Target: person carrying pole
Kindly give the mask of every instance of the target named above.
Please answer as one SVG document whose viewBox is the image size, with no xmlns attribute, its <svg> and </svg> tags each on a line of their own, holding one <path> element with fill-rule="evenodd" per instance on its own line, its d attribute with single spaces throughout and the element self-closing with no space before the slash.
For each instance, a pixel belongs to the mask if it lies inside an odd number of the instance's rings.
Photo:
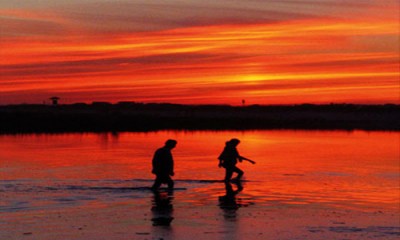
<svg viewBox="0 0 400 240">
<path fill-rule="evenodd" d="M 226 182 L 230 182 L 232 176 L 235 171 L 237 174 L 236 178 L 235 178 L 231 180 L 239 181 L 242 177 L 244 173 L 241 169 L 239 169 L 236 165 L 238 161 L 241 162 L 244 160 L 249 162 L 253 164 L 255 164 L 256 163 L 252 160 L 242 156 L 239 154 L 236 148 L 240 141 L 239 139 L 234 138 L 228 141 L 227 140 L 225 147 L 222 152 L 218 157 L 219 161 L 218 167 L 222 167 L 226 169 L 224 181 Z"/>
</svg>

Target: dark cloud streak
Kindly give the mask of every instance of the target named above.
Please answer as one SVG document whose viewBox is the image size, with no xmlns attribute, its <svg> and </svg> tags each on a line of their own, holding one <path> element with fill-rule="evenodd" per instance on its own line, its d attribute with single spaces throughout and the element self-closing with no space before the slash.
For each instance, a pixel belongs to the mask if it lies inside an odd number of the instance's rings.
<svg viewBox="0 0 400 240">
<path fill-rule="evenodd" d="M 186 27 L 228 24 L 270 23 L 274 22 L 297 19 L 312 18 L 313 14 L 307 14 L 296 11 L 287 11 L 283 9 L 279 9 L 269 8 L 265 1 L 261 3 L 247 4 L 240 4 L 232 2 L 221 4 L 207 2 L 207 4 L 199 2 L 177 3 L 173 1 L 167 1 L 158 4 L 150 3 L 119 2 L 119 3 L 100 2 L 96 4 L 81 4 L 78 8 L 57 10 L 65 17 L 74 21 L 82 23 L 89 31 L 107 32 L 155 31 Z"/>
<path fill-rule="evenodd" d="M 65 28 L 60 24 L 50 21 L 38 20 L 30 19 L 26 19 L 10 18 L 5 17 L 1 18 L 0 17 L 1 34 L 3 37 L 8 36 L 15 36 L 36 35 L 40 35 L 44 36 L 53 35 L 53 36 L 58 35 L 63 35 L 65 32 Z"/>
<path fill-rule="evenodd" d="M 170 54 L 154 55 L 138 57 L 125 57 L 109 58 L 90 60 L 68 61 L 27 64 L 5 65 L 0 66 L 0 70 L 2 73 L 2 77 L 21 77 L 25 76 L 29 77 L 68 74 L 90 73 L 97 72 L 113 72 L 122 68 L 139 68 L 144 66 L 154 66 L 161 67 L 166 64 L 193 64 L 207 62 L 207 63 L 226 60 L 228 58 L 232 60 L 233 56 L 223 56 L 208 54 L 183 53 L 179 54 Z"/>
</svg>

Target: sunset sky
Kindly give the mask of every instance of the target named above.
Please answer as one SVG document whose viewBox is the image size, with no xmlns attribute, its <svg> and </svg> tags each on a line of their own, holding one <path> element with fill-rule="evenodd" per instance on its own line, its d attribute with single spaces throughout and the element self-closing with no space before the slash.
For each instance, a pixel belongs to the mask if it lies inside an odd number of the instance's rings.
<svg viewBox="0 0 400 240">
<path fill-rule="evenodd" d="M 42 103 L 52 96 L 61 96 L 61 103 L 108 101 L 164 102 L 190 104 L 225 104 L 240 105 L 243 98 L 247 104 L 349 103 L 381 104 L 386 103 L 400 103 L 399 57 L 399 1 L 392 0 L 238 0 L 79 0 L 0 0 L 0 104 Z"/>
</svg>

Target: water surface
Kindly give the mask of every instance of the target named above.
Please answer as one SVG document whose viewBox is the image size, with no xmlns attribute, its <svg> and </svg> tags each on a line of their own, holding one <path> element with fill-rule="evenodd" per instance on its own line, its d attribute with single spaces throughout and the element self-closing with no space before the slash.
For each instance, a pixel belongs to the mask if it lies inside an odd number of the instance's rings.
<svg viewBox="0 0 400 240">
<path fill-rule="evenodd" d="M 237 147 L 241 154 L 256 161 L 255 165 L 244 162 L 237 165 L 245 171 L 244 189 L 239 195 L 244 202 L 261 205 L 274 206 L 314 206 L 369 210 L 374 211 L 377 207 L 397 211 L 399 202 L 399 132 L 291 131 L 194 131 L 162 131 L 149 133 L 59 134 L 21 135 L 0 135 L 1 189 L 3 197 L 1 201 L 1 211 L 18 211 L 74 205 L 91 204 L 110 201 L 122 201 L 127 198 L 132 199 L 147 198 L 149 193 L 147 189 L 152 184 L 151 159 L 154 152 L 168 138 L 176 139 L 179 143 L 173 153 L 175 160 L 175 177 L 178 194 L 184 194 L 183 202 L 202 205 L 213 204 L 219 196 L 224 195 L 225 188 L 222 182 L 224 171 L 217 167 L 217 158 L 226 141 L 233 137 L 239 138 L 243 142 Z"/>
</svg>

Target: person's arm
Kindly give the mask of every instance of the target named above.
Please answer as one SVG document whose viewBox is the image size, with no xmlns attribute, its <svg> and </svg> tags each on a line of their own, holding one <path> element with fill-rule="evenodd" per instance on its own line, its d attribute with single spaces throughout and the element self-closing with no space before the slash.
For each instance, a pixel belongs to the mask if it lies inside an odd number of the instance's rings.
<svg viewBox="0 0 400 240">
<path fill-rule="evenodd" d="M 171 162 L 171 167 L 170 176 L 174 176 L 174 163 L 173 158 Z"/>
<path fill-rule="evenodd" d="M 224 160 L 225 151 L 226 150 L 222 151 L 218 158 L 219 161 L 218 166 L 219 168 L 223 167 L 223 162 L 224 162 L 223 158 Z"/>
<path fill-rule="evenodd" d="M 169 174 L 170 176 L 174 176 L 174 164 L 173 157 L 171 152 L 170 151 L 168 155 L 169 161 Z"/>
<path fill-rule="evenodd" d="M 152 173 L 154 174 L 158 174 L 159 172 L 159 153 L 157 150 L 154 154 L 152 161 Z"/>
<path fill-rule="evenodd" d="M 220 169 L 223 165 L 223 160 L 221 159 L 219 159 L 219 162 L 218 166 Z"/>
</svg>

